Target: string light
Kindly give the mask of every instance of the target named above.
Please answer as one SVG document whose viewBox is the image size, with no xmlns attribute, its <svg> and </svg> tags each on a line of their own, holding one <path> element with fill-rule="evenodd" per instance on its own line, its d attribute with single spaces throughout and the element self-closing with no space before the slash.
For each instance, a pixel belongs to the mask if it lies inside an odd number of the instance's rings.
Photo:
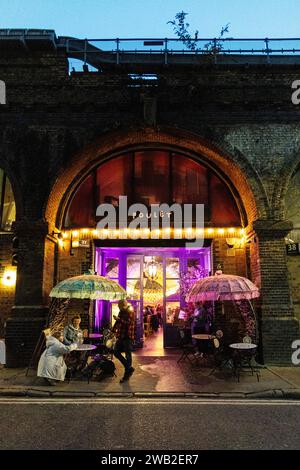
<svg viewBox="0 0 300 470">
<path fill-rule="evenodd" d="M 142 228 L 128 229 L 130 228 L 108 230 L 110 229 L 94 229 L 84 228 L 77 230 L 67 230 L 62 233 L 62 238 L 61 242 L 64 240 L 70 238 L 70 234 L 73 238 L 80 238 L 84 239 L 89 238 L 101 239 L 106 238 L 129 238 L 135 238 L 133 239 L 142 238 L 169 238 L 170 234 L 174 238 L 184 238 L 182 237 L 190 238 L 198 236 L 207 236 L 222 237 L 220 238 L 226 237 L 226 234 L 235 234 L 240 239 L 245 237 L 245 229 L 240 227 L 220 228 L 213 227 L 203 228 L 195 228 L 191 227 L 185 228 L 177 228 L 165 227 L 163 228 L 157 228 L 152 230 L 149 228 Z"/>
</svg>

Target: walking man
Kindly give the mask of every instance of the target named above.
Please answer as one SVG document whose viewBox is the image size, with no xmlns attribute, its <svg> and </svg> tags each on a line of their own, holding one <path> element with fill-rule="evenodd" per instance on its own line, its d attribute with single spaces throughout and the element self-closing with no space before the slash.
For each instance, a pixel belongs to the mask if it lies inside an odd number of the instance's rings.
<svg viewBox="0 0 300 470">
<path fill-rule="evenodd" d="M 118 317 L 115 317 L 116 321 L 113 328 L 113 332 L 115 333 L 117 339 L 115 347 L 114 352 L 115 357 L 121 362 L 125 369 L 123 378 L 119 381 L 122 383 L 128 380 L 135 370 L 132 366 L 132 353 L 134 337 L 134 313 L 132 307 L 128 304 L 126 300 L 121 300 L 117 303 L 120 311 Z M 121 354 L 125 352 L 125 357 Z"/>
</svg>

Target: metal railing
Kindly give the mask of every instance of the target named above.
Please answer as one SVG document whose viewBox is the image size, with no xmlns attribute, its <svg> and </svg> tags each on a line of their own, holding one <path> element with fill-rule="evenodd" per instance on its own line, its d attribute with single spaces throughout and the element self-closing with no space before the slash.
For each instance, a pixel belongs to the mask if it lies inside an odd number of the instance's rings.
<svg viewBox="0 0 300 470">
<path fill-rule="evenodd" d="M 95 62 L 96 54 L 98 57 L 97 63 L 103 62 L 119 64 L 137 61 L 142 61 L 168 64 L 168 63 L 186 59 L 193 60 L 203 57 L 233 56 L 260 56 L 265 57 L 268 63 L 271 56 L 300 56 L 300 38 L 250 38 L 237 39 L 231 38 L 220 39 L 214 38 L 205 38 L 194 40 L 192 50 L 184 40 L 169 38 L 136 38 L 94 39 L 77 39 L 60 37 L 58 42 L 66 47 L 67 53 L 70 57 L 77 58 L 88 63 Z"/>
</svg>

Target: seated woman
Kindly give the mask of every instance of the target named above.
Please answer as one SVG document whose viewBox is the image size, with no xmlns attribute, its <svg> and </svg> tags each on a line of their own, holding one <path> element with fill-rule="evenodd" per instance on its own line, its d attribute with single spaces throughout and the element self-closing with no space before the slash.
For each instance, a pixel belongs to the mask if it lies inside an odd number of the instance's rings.
<svg viewBox="0 0 300 470">
<path fill-rule="evenodd" d="M 71 324 L 67 325 L 64 329 L 64 344 L 69 345 L 73 343 L 83 344 L 83 337 L 84 336 L 83 332 L 80 328 L 81 318 L 79 315 L 75 315 L 71 320 Z"/>
<path fill-rule="evenodd" d="M 62 332 L 58 331 L 46 336 L 46 349 L 41 356 L 38 365 L 37 376 L 44 378 L 45 382 L 49 385 L 55 385 L 57 381 L 64 381 L 66 373 L 67 367 L 64 360 L 64 354 L 67 354 L 73 350 L 77 348 L 77 343 L 73 343 L 67 346 L 62 343 L 64 338 Z"/>
<path fill-rule="evenodd" d="M 64 344 L 69 345 L 76 342 L 78 346 L 83 343 L 84 339 L 87 335 L 87 330 L 80 329 L 81 318 L 79 315 L 75 315 L 72 319 L 70 324 L 64 328 Z M 68 367 L 73 373 L 80 370 L 84 368 L 86 364 L 87 356 L 85 352 L 81 351 L 75 351 L 67 357 L 66 362 Z"/>
</svg>

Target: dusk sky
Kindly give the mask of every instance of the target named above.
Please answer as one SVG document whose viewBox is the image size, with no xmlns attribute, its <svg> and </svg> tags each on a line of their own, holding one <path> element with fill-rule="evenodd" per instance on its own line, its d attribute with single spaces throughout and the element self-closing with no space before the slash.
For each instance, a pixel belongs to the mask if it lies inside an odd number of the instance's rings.
<svg viewBox="0 0 300 470">
<path fill-rule="evenodd" d="M 177 12 L 183 10 L 189 13 L 188 19 L 190 23 L 192 33 L 196 28 L 200 32 L 198 37 L 214 37 L 226 23 L 230 23 L 230 37 L 300 37 L 299 23 L 300 5 L 300 0 L 208 0 L 86 0 L 0 0 L 0 28 L 39 28 L 54 29 L 58 35 L 68 35 L 82 38 L 147 37 L 173 37 L 172 27 L 166 21 L 173 19 Z"/>
</svg>

